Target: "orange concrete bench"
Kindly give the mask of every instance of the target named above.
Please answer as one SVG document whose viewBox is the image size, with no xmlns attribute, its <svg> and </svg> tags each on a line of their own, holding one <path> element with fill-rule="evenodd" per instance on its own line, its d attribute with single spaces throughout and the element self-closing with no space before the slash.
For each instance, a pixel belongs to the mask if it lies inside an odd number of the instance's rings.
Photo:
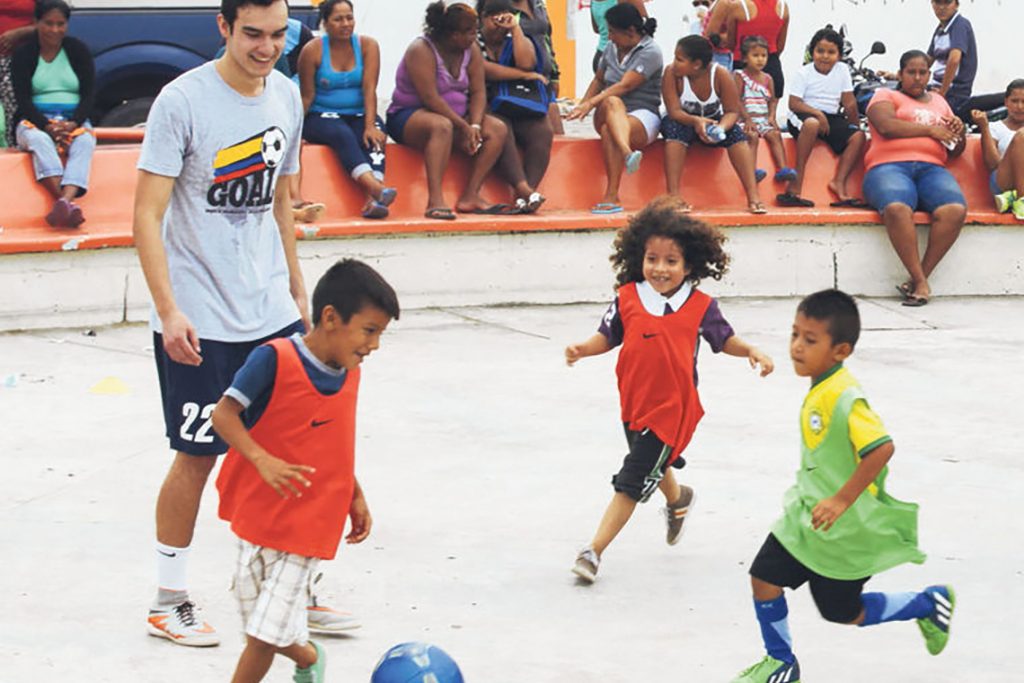
<svg viewBox="0 0 1024 683">
<path fill-rule="evenodd" d="M 525 232 L 613 228 L 626 223 L 626 214 L 592 215 L 588 209 L 600 199 L 606 182 L 598 139 L 558 138 L 554 143 L 550 167 L 540 190 L 549 198 L 540 213 L 530 216 L 489 216 L 461 215 L 454 221 L 434 221 L 423 217 L 427 194 L 421 155 L 405 147 L 392 144 L 387 147 L 388 183 L 400 189 L 390 218 L 379 222 L 358 217 L 364 199 L 327 147 L 304 145 L 303 195 L 327 204 L 326 216 L 317 224 L 296 226 L 301 238 L 420 233 Z M 79 230 L 53 229 L 42 220 L 51 202 L 45 190 L 34 181 L 29 155 L 15 151 L 0 151 L 0 253 L 19 253 L 130 246 L 133 198 L 141 129 L 97 129 L 101 144 L 94 157 L 90 191 L 80 202 L 88 220 Z M 836 157 L 823 145 L 818 145 L 809 164 L 805 195 L 818 205 L 812 209 L 773 207 L 774 195 L 782 188 L 768 179 L 761 184 L 762 196 L 769 206 L 768 215 L 754 216 L 747 212 L 744 195 L 724 152 L 696 146 L 689 155 L 682 182 L 684 196 L 696 207 L 696 215 L 721 226 L 743 226 L 830 224 L 878 224 L 879 216 L 872 210 L 832 209 L 826 183 L 834 171 Z M 1012 216 L 995 214 L 977 139 L 971 139 L 966 153 L 949 165 L 968 198 L 970 223 L 1014 225 Z M 623 179 L 620 196 L 627 211 L 640 208 L 651 198 L 664 192 L 662 142 L 647 149 L 640 171 Z M 453 203 L 466 179 L 468 168 L 466 158 L 455 154 L 444 182 L 446 198 Z M 483 195 L 494 201 L 509 201 L 508 186 L 493 177 L 486 182 Z M 863 174 L 859 168 L 851 178 L 851 188 L 858 188 Z M 769 161 L 768 149 L 762 147 L 760 160 Z M 925 224 L 928 216 L 919 213 L 918 220 Z"/>
</svg>

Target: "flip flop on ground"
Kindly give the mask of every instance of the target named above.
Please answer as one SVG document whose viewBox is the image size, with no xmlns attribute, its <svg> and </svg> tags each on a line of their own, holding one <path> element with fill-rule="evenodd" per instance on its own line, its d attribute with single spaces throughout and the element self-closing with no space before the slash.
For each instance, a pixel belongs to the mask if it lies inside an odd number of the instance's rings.
<svg viewBox="0 0 1024 683">
<path fill-rule="evenodd" d="M 895 286 L 897 290 L 903 299 L 907 298 L 912 295 L 913 289 L 913 284 L 911 281 L 907 281 Z"/>
<path fill-rule="evenodd" d="M 755 201 L 748 204 L 748 209 L 750 213 L 758 215 L 763 214 L 767 214 L 767 209 L 765 205 L 762 201 Z"/>
<path fill-rule="evenodd" d="M 623 212 L 623 207 L 618 204 L 607 202 L 601 202 L 591 207 L 591 213 L 596 214 L 613 214 Z"/>
<path fill-rule="evenodd" d="M 516 199 L 515 205 L 518 213 L 525 214 L 529 214 L 536 213 L 546 200 L 546 197 L 537 192 L 532 192 L 527 199 L 522 197 Z"/>
<path fill-rule="evenodd" d="M 902 303 L 903 306 L 912 307 L 920 307 L 929 303 L 929 297 L 911 293 Z"/>
<path fill-rule="evenodd" d="M 498 203 L 485 207 L 478 207 L 467 210 L 460 210 L 460 213 L 464 213 L 482 215 L 514 215 L 520 213 L 516 206 L 502 203 Z"/>
<path fill-rule="evenodd" d="M 781 206 L 792 207 L 798 207 L 807 208 L 815 206 L 814 202 L 810 200 L 789 192 L 777 194 L 776 199 L 777 204 Z"/>
<path fill-rule="evenodd" d="M 370 200 L 363 209 L 361 214 L 363 218 L 372 219 L 381 219 L 387 217 L 389 214 L 389 207 L 382 202 L 375 200 Z"/>
<path fill-rule="evenodd" d="M 865 200 L 858 198 L 849 198 L 836 201 L 830 203 L 830 207 L 835 208 L 871 208 L 869 204 Z"/>
<path fill-rule="evenodd" d="M 323 203 L 307 201 L 303 201 L 292 206 L 294 220 L 301 223 L 311 223 L 315 222 L 321 218 L 325 211 L 325 206 Z"/>
<path fill-rule="evenodd" d="M 445 207 L 434 207 L 426 210 L 425 217 L 429 219 L 440 220 L 455 220 L 456 216 L 452 209 Z"/>
</svg>

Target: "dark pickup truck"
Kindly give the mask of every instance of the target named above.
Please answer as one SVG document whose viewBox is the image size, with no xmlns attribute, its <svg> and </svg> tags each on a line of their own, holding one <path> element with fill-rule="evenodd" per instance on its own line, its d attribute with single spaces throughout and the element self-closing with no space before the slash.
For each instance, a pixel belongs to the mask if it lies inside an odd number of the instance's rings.
<svg viewBox="0 0 1024 683">
<path fill-rule="evenodd" d="M 147 5 L 132 2 L 79 0 L 75 4 L 68 32 L 88 45 L 95 60 L 97 95 L 92 120 L 102 126 L 135 126 L 144 123 L 153 100 L 164 85 L 182 73 L 211 59 L 223 44 L 216 23 L 220 2 L 152 2 Z M 290 14 L 311 28 L 316 28 L 316 10 L 308 4 L 292 2 Z"/>
</svg>

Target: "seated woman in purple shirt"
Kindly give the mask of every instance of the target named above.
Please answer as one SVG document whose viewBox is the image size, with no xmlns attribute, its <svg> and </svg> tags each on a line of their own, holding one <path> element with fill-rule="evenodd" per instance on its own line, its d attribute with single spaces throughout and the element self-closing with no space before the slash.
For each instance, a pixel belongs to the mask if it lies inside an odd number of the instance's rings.
<svg viewBox="0 0 1024 683">
<path fill-rule="evenodd" d="M 516 207 L 503 204 L 490 205 L 478 195 L 483 181 L 502 153 L 507 135 L 507 126 L 495 117 L 486 114 L 486 96 L 483 60 L 477 43 L 477 14 L 469 5 L 458 3 L 447 6 L 439 0 L 427 6 L 424 35 L 415 39 L 408 48 L 396 74 L 396 86 L 387 115 L 387 132 L 396 142 L 416 148 L 424 154 L 428 189 L 427 219 L 452 220 L 456 215 L 446 204 L 442 191 L 442 181 L 452 150 L 456 145 L 472 158 L 470 177 L 455 206 L 457 212 L 494 214 L 517 213 Z"/>
</svg>

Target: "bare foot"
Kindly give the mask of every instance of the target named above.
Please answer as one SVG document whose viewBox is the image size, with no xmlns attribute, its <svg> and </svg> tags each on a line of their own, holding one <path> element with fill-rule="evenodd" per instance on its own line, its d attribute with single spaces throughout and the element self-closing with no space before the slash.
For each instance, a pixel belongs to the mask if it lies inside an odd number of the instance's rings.
<svg viewBox="0 0 1024 683">
<path fill-rule="evenodd" d="M 469 198 L 460 198 L 455 205 L 455 210 L 461 213 L 465 213 L 477 211 L 490 207 L 491 203 L 487 202 L 477 195 Z"/>
<path fill-rule="evenodd" d="M 841 185 L 834 179 L 832 179 L 827 186 L 830 191 L 836 196 L 838 200 L 843 201 L 849 200 L 853 197 L 846 192 L 845 184 Z"/>
</svg>

